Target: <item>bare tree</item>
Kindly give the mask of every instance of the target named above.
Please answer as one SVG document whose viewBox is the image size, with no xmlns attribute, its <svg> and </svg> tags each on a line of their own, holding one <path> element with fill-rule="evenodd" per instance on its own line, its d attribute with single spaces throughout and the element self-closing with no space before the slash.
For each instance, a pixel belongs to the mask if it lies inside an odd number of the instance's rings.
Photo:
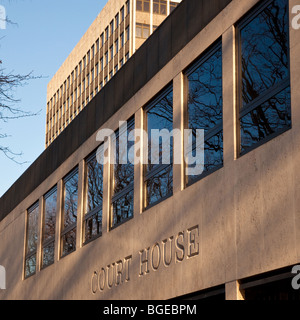
<svg viewBox="0 0 300 320">
<path fill-rule="evenodd" d="M 40 76 L 34 76 L 32 72 L 24 75 L 18 74 L 11 72 L 7 72 L 5 68 L 2 67 L 2 62 L 0 59 L 0 123 L 6 122 L 26 117 L 31 117 L 36 115 L 40 112 L 36 113 L 24 110 L 18 105 L 21 100 L 15 97 L 15 92 L 17 88 L 25 86 L 28 82 L 30 80 L 41 78 Z M 9 159 L 19 163 L 16 159 L 16 157 L 20 157 L 21 153 L 17 153 L 11 150 L 11 148 L 0 141 L 0 151 Z M 0 140 L 8 137 L 7 133 L 1 131 L 0 127 Z"/>
</svg>

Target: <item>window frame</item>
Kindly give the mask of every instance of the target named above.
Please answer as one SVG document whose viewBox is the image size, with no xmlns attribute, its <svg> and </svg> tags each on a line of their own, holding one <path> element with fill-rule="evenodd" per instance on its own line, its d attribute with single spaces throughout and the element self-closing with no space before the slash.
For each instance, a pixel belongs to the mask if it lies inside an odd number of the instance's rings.
<svg viewBox="0 0 300 320">
<path fill-rule="evenodd" d="M 37 227 L 37 237 L 36 246 L 35 250 L 32 251 L 28 253 L 27 250 L 29 237 L 28 239 L 29 224 L 28 226 L 29 218 L 29 214 L 30 214 L 37 209 L 38 211 L 40 208 L 39 200 L 32 205 L 32 206 L 27 209 L 26 214 L 26 236 L 25 247 L 24 266 L 24 279 L 27 279 L 33 276 L 37 273 L 38 256 L 37 254 L 38 238 L 39 229 L 37 225 L 36 229 Z M 35 256 L 35 271 L 32 273 L 26 276 L 26 261 Z M 37 220 L 39 217 L 39 211 L 38 213 Z"/>
<path fill-rule="evenodd" d="M 74 177 L 74 176 L 79 174 L 79 168 L 75 167 L 68 175 L 64 177 L 63 182 L 63 192 L 62 203 L 61 220 L 60 241 L 60 258 L 62 258 L 76 251 L 77 234 L 77 225 L 78 215 L 76 218 L 76 222 L 73 223 L 66 227 L 64 227 L 65 209 L 65 202 L 66 192 L 65 187 L 66 183 Z M 74 230 L 75 228 L 75 247 L 72 251 L 65 253 L 63 253 L 63 237 L 70 232 Z M 78 194 L 77 196 L 77 206 L 78 204 Z M 78 188 L 79 186 L 79 179 L 78 181 Z"/>
<path fill-rule="evenodd" d="M 115 176 L 114 164 L 110 164 L 111 180 L 111 201 L 110 206 L 109 225 L 109 229 L 110 231 L 116 228 L 130 220 L 134 218 L 134 180 L 125 187 L 120 191 L 116 193 L 115 194 L 113 188 Z M 133 212 L 131 217 L 126 218 L 120 222 L 113 225 L 113 206 L 115 202 L 121 199 L 125 196 L 133 191 Z M 133 115 L 127 122 L 127 127 L 126 129 L 128 132 L 131 127 L 135 128 L 135 119 Z M 116 141 L 119 137 L 120 131 L 119 132 L 119 128 L 115 133 L 115 135 Z M 116 151 L 119 152 L 119 150 Z"/>
<path fill-rule="evenodd" d="M 55 262 L 55 245 L 56 235 L 55 237 L 56 231 L 56 218 L 55 220 L 55 231 L 53 236 L 46 240 L 44 240 L 45 232 L 45 225 L 46 211 L 45 213 L 46 205 L 46 200 L 50 197 L 55 193 L 57 198 L 56 201 L 56 216 L 57 218 L 57 212 L 58 194 L 58 190 L 57 185 L 55 186 L 43 196 L 43 203 L 44 201 L 43 210 L 43 217 L 42 230 L 41 249 L 41 269 L 44 269 L 51 265 Z M 46 246 L 47 247 L 53 243 L 54 245 L 54 253 L 53 262 L 49 264 L 45 265 L 44 266 L 43 259 L 43 250 Z"/>
<path fill-rule="evenodd" d="M 170 164 L 157 164 L 148 172 L 147 167 L 148 163 L 143 165 L 143 201 L 143 212 L 153 207 L 167 199 L 173 196 L 174 192 L 174 184 L 172 187 L 172 191 L 165 196 L 156 201 L 151 204 L 146 204 L 147 198 L 147 181 L 156 175 L 169 167 L 172 167 L 172 175 L 174 172 L 174 145 L 173 148 L 173 152 Z M 166 96 L 172 92 L 174 95 L 173 82 L 172 82 L 164 88 L 152 101 L 143 108 L 144 114 L 144 122 L 145 126 L 144 128 L 148 135 L 148 143 L 147 148 L 149 148 L 149 144 L 148 121 L 148 117 L 147 113 L 153 108 Z M 174 131 L 174 120 L 172 116 L 172 126 Z M 172 100 L 172 109 L 174 112 L 174 106 Z M 172 179 L 172 185 L 174 180 L 174 176 Z"/>
<path fill-rule="evenodd" d="M 242 151 L 241 140 L 241 119 L 248 114 L 253 111 L 278 94 L 289 87 L 291 86 L 290 75 L 291 77 L 290 68 L 290 40 L 289 29 L 288 32 L 288 41 L 287 46 L 288 50 L 287 54 L 288 66 L 288 73 L 287 78 L 267 89 L 242 109 L 242 94 L 243 88 L 242 79 L 242 51 L 241 30 L 250 23 L 270 5 L 276 0 L 266 0 L 259 3 L 235 24 L 236 61 L 235 61 L 237 70 L 236 73 L 237 76 L 236 81 L 236 119 L 237 123 L 236 130 L 237 145 L 236 156 L 239 158 L 248 153 L 261 146 L 292 128 L 292 117 L 290 126 L 276 131 L 263 139 L 253 144 L 246 150 Z M 288 8 L 289 9 L 289 0 L 285 0 Z M 289 10 L 287 10 L 287 14 L 289 14 Z"/>
<path fill-rule="evenodd" d="M 92 160 L 93 160 L 98 157 L 97 156 L 97 150 L 93 151 L 85 160 L 85 168 L 84 189 L 84 198 L 83 219 L 83 226 L 82 224 L 83 232 L 82 234 L 83 238 L 83 245 L 85 245 L 101 237 L 103 232 L 102 230 L 103 224 L 103 199 L 102 201 L 102 205 L 98 206 L 90 211 L 89 212 L 87 208 L 88 194 L 88 169 L 87 171 L 88 163 Z M 101 232 L 96 235 L 92 236 L 90 239 L 86 240 L 86 225 L 87 221 L 97 215 L 101 210 Z M 102 198 L 103 196 L 104 179 L 104 175 L 103 173 L 102 180 Z M 103 144 L 102 144 L 98 147 L 100 148 Z M 102 171 L 104 170 L 104 166 L 102 165 L 103 166 Z"/>
<path fill-rule="evenodd" d="M 193 62 L 184 72 L 185 80 L 184 78 L 185 83 L 185 87 L 187 91 L 185 96 L 187 100 L 186 103 L 185 114 L 184 118 L 185 128 L 189 129 L 189 125 L 188 120 L 189 116 L 188 99 L 189 92 L 188 77 L 194 72 L 203 64 L 207 62 L 217 51 L 221 49 L 222 73 L 222 99 L 223 97 L 223 82 L 224 84 L 223 75 L 223 56 L 222 43 L 222 39 L 218 39 L 200 55 L 200 57 Z M 213 173 L 224 167 L 224 153 L 223 155 L 223 164 L 215 167 L 214 169 L 208 171 L 204 171 L 198 178 L 193 179 L 193 181 L 188 182 L 188 176 L 184 173 L 185 186 L 188 187 L 201 180 Z M 205 135 L 204 143 L 220 133 L 224 136 L 223 125 L 223 102 L 222 104 L 222 121 L 211 129 L 209 129 Z M 185 163 L 185 169 L 187 166 Z M 223 145 L 224 147 L 224 140 Z"/>
</svg>

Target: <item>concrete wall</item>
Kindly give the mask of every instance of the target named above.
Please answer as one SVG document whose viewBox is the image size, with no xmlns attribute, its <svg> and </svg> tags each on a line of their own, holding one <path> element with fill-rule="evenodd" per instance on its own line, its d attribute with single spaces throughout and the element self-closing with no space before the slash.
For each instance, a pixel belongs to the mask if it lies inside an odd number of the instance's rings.
<svg viewBox="0 0 300 320">
<path fill-rule="evenodd" d="M 185 0 L 146 42 L 124 67 L 124 72 L 119 74 L 96 97 L 71 125 L 52 148 L 57 148 L 59 159 L 45 157 L 45 163 L 57 160 L 56 165 L 41 182 L 37 177 L 33 188 L 6 214 L 2 214 L 0 226 L 0 262 L 7 270 L 6 291 L 0 291 L 0 299 L 167 299 L 226 283 L 226 297 L 232 299 L 240 298 L 236 280 L 297 263 L 299 259 L 300 201 L 299 192 L 300 115 L 295 103 L 299 100 L 300 62 L 297 53 L 300 41 L 300 31 L 290 29 L 292 113 L 292 129 L 240 158 L 236 157 L 235 132 L 238 128 L 236 123 L 235 64 L 235 33 L 233 25 L 259 1 L 236 0 L 223 2 Z M 174 165 L 174 196 L 145 211 L 141 211 L 141 167 L 135 167 L 135 210 L 133 219 L 110 231 L 108 222 L 109 210 L 108 191 L 110 187 L 109 182 L 105 183 L 103 218 L 103 236 L 87 245 L 82 246 L 82 205 L 78 207 L 78 245 L 76 251 L 62 259 L 58 258 L 58 240 L 56 244 L 57 262 L 23 281 L 25 222 L 26 210 L 56 184 L 61 188 L 61 179 L 78 164 L 81 182 L 84 172 L 84 158 L 98 146 L 94 129 L 103 128 L 117 129 L 119 120 L 126 120 L 135 115 L 137 127 L 142 127 L 143 121 L 142 107 L 168 84 L 173 81 L 174 103 L 174 127 L 181 128 L 183 124 L 184 84 L 182 72 L 203 52 L 222 36 L 223 60 L 223 117 L 224 139 L 224 167 L 189 187 L 183 188 L 183 168 L 179 165 Z M 28 178 L 34 179 L 34 173 L 40 175 L 38 162 Z M 114 88 L 123 82 L 122 93 L 114 95 Z M 213 15 L 213 3 L 220 6 L 218 15 Z M 103 115 L 102 105 L 109 105 L 110 109 Z M 21 189 L 17 183 L 14 187 L 16 197 Z M 79 204 L 83 199 L 83 191 L 80 187 Z M 57 233 L 60 228 L 60 216 L 58 212 Z M 67 138 L 72 142 L 72 146 L 64 145 Z M 198 19 L 201 11 L 206 21 Z M 296 4 L 296 0 L 290 0 L 290 7 Z M 77 136 L 73 134 L 78 131 L 82 133 Z"/>
</svg>

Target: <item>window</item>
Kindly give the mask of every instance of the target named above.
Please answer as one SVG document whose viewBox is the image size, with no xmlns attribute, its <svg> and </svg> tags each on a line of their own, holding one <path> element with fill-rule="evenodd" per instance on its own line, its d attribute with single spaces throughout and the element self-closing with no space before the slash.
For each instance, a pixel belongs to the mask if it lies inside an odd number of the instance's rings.
<svg viewBox="0 0 300 320">
<path fill-rule="evenodd" d="M 134 165 L 129 160 L 129 153 L 134 151 L 134 142 L 127 142 L 129 133 L 134 129 L 134 119 L 128 121 L 126 126 L 121 127 L 116 134 L 116 146 L 115 163 L 113 167 L 112 207 L 111 228 L 115 227 L 133 217 L 134 184 Z M 134 154 L 131 154 L 131 158 L 133 158 Z M 124 148 L 125 143 L 126 147 Z"/>
<path fill-rule="evenodd" d="M 90 49 L 87 53 L 87 63 L 90 63 Z"/>
<path fill-rule="evenodd" d="M 91 79 L 92 83 L 94 80 L 94 75 L 95 77 L 94 73 L 94 69 L 92 69 L 91 72 Z"/>
<path fill-rule="evenodd" d="M 129 59 L 129 53 L 128 51 L 125 55 L 125 61 L 127 62 Z"/>
<path fill-rule="evenodd" d="M 38 230 L 39 202 L 35 203 L 32 207 L 28 209 L 27 214 L 26 240 L 26 245 L 25 268 L 25 278 L 27 278 L 34 274 L 35 274 L 36 270 L 37 254 L 37 248 Z"/>
<path fill-rule="evenodd" d="M 120 66 L 121 68 L 124 64 L 124 62 L 123 57 L 120 61 Z"/>
<path fill-rule="evenodd" d="M 95 67 L 96 68 L 96 72 L 95 76 L 97 77 L 99 74 L 99 64 L 97 63 Z"/>
<path fill-rule="evenodd" d="M 113 44 L 110 48 L 110 60 L 114 59 L 113 58 L 114 53 L 113 50 Z"/>
<path fill-rule="evenodd" d="M 101 47 L 103 47 L 104 43 L 104 33 L 102 33 L 100 37 L 101 43 Z"/>
<path fill-rule="evenodd" d="M 108 41 L 109 35 L 109 30 L 108 26 L 105 30 L 105 41 Z"/>
<path fill-rule="evenodd" d="M 170 13 L 177 7 L 179 3 L 178 2 L 170 1 Z"/>
<path fill-rule="evenodd" d="M 126 42 L 129 41 L 130 36 L 129 27 L 128 25 L 125 30 L 126 36 Z"/>
<path fill-rule="evenodd" d="M 100 61 L 100 69 L 102 72 L 104 67 L 103 62 L 103 58 L 101 58 Z"/>
<path fill-rule="evenodd" d="M 119 12 L 115 17 L 115 23 L 117 29 L 119 25 Z"/>
<path fill-rule="evenodd" d="M 112 35 L 114 31 L 114 21 L 113 19 L 110 23 L 110 34 Z"/>
<path fill-rule="evenodd" d="M 239 96 L 240 144 L 240 153 L 243 154 L 249 151 L 285 131 L 291 127 L 291 111 L 289 69 L 289 35 L 288 4 L 288 0 L 277 0 L 270 2 L 264 2 L 257 7 L 253 14 L 247 17 L 238 25 L 239 35 L 239 49 L 240 53 L 239 58 Z"/>
<path fill-rule="evenodd" d="M 187 73 L 188 89 L 188 127 L 192 132 L 192 152 L 194 157 L 196 150 L 196 129 L 204 129 L 204 170 L 202 174 L 195 175 L 189 174 L 186 182 L 190 184 L 207 174 L 210 173 L 223 166 L 223 138 L 222 83 L 222 51 L 221 44 L 218 44 L 205 54 L 191 67 Z M 187 166 L 192 169 L 193 165 Z"/>
<path fill-rule="evenodd" d="M 124 6 L 123 6 L 120 11 L 121 17 L 121 23 L 123 21 L 125 16 L 124 13 Z"/>
<path fill-rule="evenodd" d="M 108 65 L 109 59 L 108 55 L 108 51 L 106 51 L 105 54 L 105 65 Z"/>
<path fill-rule="evenodd" d="M 61 244 L 61 256 L 64 256 L 76 250 L 76 238 L 77 216 L 78 190 L 78 169 L 76 169 L 68 175 L 63 181 L 64 185 L 64 191 L 63 214 L 62 221 Z"/>
<path fill-rule="evenodd" d="M 126 8 L 126 14 L 127 16 L 130 12 L 130 4 L 129 0 L 127 0 L 125 4 Z"/>
<path fill-rule="evenodd" d="M 113 72 L 112 69 L 109 73 L 109 78 L 110 80 L 113 76 Z"/>
<path fill-rule="evenodd" d="M 57 188 L 55 187 L 44 196 L 44 212 L 43 219 L 42 242 L 42 268 L 50 265 L 54 263 L 55 238 L 56 221 L 57 205 Z"/>
<path fill-rule="evenodd" d="M 100 51 L 99 50 L 99 39 L 97 39 L 96 42 L 96 52 Z"/>
<path fill-rule="evenodd" d="M 84 242 L 86 243 L 102 235 L 102 216 L 103 194 L 103 165 L 97 161 L 96 152 L 94 152 L 86 161 L 86 198 L 85 202 L 86 204 L 84 222 Z"/>
<path fill-rule="evenodd" d="M 150 25 L 146 24 L 136 23 L 136 37 L 146 39 L 149 37 L 150 33 Z"/>
<path fill-rule="evenodd" d="M 116 65 L 114 69 L 114 70 L 115 75 L 118 71 L 118 65 Z"/>
<path fill-rule="evenodd" d="M 153 13 L 157 14 L 166 15 L 167 15 L 167 1 L 165 0 L 153 0 Z"/>
<path fill-rule="evenodd" d="M 123 31 L 120 35 L 120 43 L 121 49 L 124 45 L 124 33 Z"/>
<path fill-rule="evenodd" d="M 83 68 L 87 67 L 86 66 L 86 56 L 84 56 L 83 61 Z"/>
<path fill-rule="evenodd" d="M 145 193 L 146 194 L 144 206 L 145 207 L 151 206 L 172 195 L 173 191 L 173 139 L 170 137 L 169 141 L 165 141 L 165 144 L 161 143 L 161 130 L 167 130 L 171 133 L 173 129 L 173 92 L 171 87 L 160 95 L 151 103 L 145 108 L 147 121 L 146 121 L 148 136 L 148 163 L 145 167 L 144 175 Z M 154 132 L 159 135 L 157 139 L 154 138 Z M 164 160 L 167 155 L 169 161 L 162 161 Z M 163 154 L 163 151 L 169 154 Z"/>
<path fill-rule="evenodd" d="M 136 0 L 136 10 L 139 11 L 150 12 L 150 0 Z"/>
<path fill-rule="evenodd" d="M 91 49 L 91 57 L 94 58 L 95 52 L 95 46 L 93 45 Z"/>
<path fill-rule="evenodd" d="M 119 43 L 118 38 L 115 42 L 115 54 L 117 54 L 119 50 L 118 45 L 119 47 Z"/>
</svg>

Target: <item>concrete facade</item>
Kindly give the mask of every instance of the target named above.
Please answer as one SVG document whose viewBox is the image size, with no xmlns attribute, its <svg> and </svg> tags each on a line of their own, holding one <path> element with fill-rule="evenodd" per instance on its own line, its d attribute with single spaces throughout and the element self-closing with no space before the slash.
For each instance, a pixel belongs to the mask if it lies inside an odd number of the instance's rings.
<svg viewBox="0 0 300 320">
<path fill-rule="evenodd" d="M 0 290 L 0 299 L 168 299 L 224 285 L 227 299 L 244 299 L 238 283 L 242 279 L 299 263 L 300 199 L 299 195 L 300 115 L 297 107 L 300 67 L 297 51 L 300 44 L 300 32 L 290 28 L 290 71 L 292 118 L 292 128 L 265 144 L 241 157 L 237 157 L 237 141 L 236 56 L 235 23 L 260 1 L 254 0 L 211 1 L 184 0 L 156 31 L 128 61 L 124 67 L 88 105 L 64 132 L 0 200 L 1 209 L 0 236 L 0 264 L 6 268 L 6 290 Z M 110 182 L 108 164 L 104 169 L 104 182 L 102 236 L 83 246 L 83 215 L 85 158 L 98 147 L 96 136 L 98 130 L 102 128 L 118 129 L 119 120 L 126 120 L 135 115 L 135 128 L 144 128 L 144 106 L 167 85 L 173 83 L 173 127 L 183 129 L 185 107 L 184 70 L 218 39 L 222 39 L 223 93 L 224 167 L 186 188 L 184 184 L 183 165 L 173 165 L 173 196 L 147 210 L 143 210 L 142 166 L 135 165 L 134 188 L 134 218 L 111 231 L 109 227 L 110 203 Z M 37 253 L 38 260 L 36 274 L 24 280 L 24 266 L 27 210 L 38 200 L 40 204 L 38 226 L 42 225 L 43 196 L 57 184 L 59 198 L 56 223 L 55 262 L 41 271 L 41 231 L 39 231 Z M 79 172 L 77 239 L 76 251 L 62 258 L 59 253 L 60 249 L 62 179 L 77 165 Z M 297 0 L 289 0 L 290 13 Z M 114 94 L 119 86 L 122 92 Z M 109 104 L 109 113 L 105 109 Z"/>
</svg>

